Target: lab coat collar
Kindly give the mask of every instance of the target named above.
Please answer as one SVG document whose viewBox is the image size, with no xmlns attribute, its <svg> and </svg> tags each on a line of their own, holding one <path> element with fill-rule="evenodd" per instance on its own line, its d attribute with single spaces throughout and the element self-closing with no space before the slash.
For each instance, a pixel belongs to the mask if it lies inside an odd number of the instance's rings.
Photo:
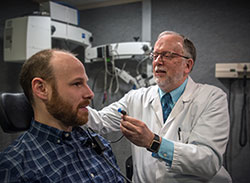
<svg viewBox="0 0 250 183">
<path fill-rule="evenodd" d="M 148 105 L 151 105 L 152 108 L 156 114 L 156 115 L 158 119 L 159 120 L 157 120 L 160 126 L 164 125 L 163 124 L 162 122 L 163 120 L 162 109 L 160 100 L 159 89 L 158 85 L 154 85 L 156 86 L 153 86 L 151 92 L 150 91 L 149 96 Z"/>
<path fill-rule="evenodd" d="M 188 80 L 185 90 L 184 89 L 182 100 L 184 103 L 187 102 L 191 101 L 194 95 L 193 95 L 197 89 L 198 88 L 198 84 L 194 82 L 190 76 L 188 76 Z"/>
<path fill-rule="evenodd" d="M 194 82 L 190 76 L 188 76 L 188 81 L 185 89 L 183 93 L 183 97 L 182 98 L 183 102 L 187 102 L 192 99 L 192 93 L 196 90 L 197 86 L 197 83 Z M 158 85 L 156 85 L 152 87 L 152 92 L 150 94 L 149 101 L 147 102 L 152 103 L 152 101 L 158 99 L 159 97 L 160 96 L 155 94 L 158 93 L 158 89 L 159 89 Z"/>
<path fill-rule="evenodd" d="M 179 98 L 182 99 L 183 102 L 187 102 L 191 100 L 192 99 L 192 95 L 197 88 L 198 84 L 194 82 L 190 76 L 188 76 L 188 81 L 185 89 L 182 95 L 183 96 Z M 148 103 L 151 103 L 156 100 L 157 102 L 158 98 L 160 102 L 160 97 L 158 93 L 158 89 L 159 89 L 158 85 L 156 85 L 152 87 L 152 92 L 150 93 Z"/>
<path fill-rule="evenodd" d="M 189 75 L 188 77 L 188 81 L 185 89 L 182 95 L 179 99 L 175 105 L 166 122 L 164 126 L 169 123 L 183 110 L 184 104 L 185 103 L 192 101 L 193 96 L 192 94 L 194 93 L 198 86 L 199 85 L 195 83 Z M 158 93 L 158 89 L 159 87 L 157 85 L 152 87 L 152 92 L 150 92 L 148 103 L 149 105 L 151 104 L 161 125 L 163 125 L 162 120 L 163 122 L 163 117 L 160 100 L 160 97 Z"/>
<path fill-rule="evenodd" d="M 195 83 L 189 75 L 188 77 L 188 81 L 185 89 L 182 95 L 177 102 L 171 112 L 166 122 L 166 124 L 167 124 L 174 120 L 178 114 L 182 113 L 181 112 L 184 108 L 184 103 L 189 103 L 193 100 L 194 94 L 198 86 L 199 85 Z"/>
</svg>

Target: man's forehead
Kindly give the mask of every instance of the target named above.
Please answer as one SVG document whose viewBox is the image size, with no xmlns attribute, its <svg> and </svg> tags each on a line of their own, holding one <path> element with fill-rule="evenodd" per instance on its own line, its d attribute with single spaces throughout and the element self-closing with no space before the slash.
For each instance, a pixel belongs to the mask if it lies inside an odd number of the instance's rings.
<svg viewBox="0 0 250 183">
<path fill-rule="evenodd" d="M 61 52 L 62 53 L 57 52 L 52 58 L 51 63 L 51 65 L 53 68 L 54 73 L 57 78 L 57 76 L 62 77 L 70 77 L 76 75 L 77 75 L 81 76 L 86 75 L 85 69 L 83 64 L 74 56 L 73 55 Z"/>
<path fill-rule="evenodd" d="M 182 43 L 183 41 L 183 37 L 179 36 L 181 35 L 175 34 L 164 34 L 166 35 L 162 35 L 161 38 L 160 36 L 158 40 L 163 40 L 167 41 L 180 42 Z"/>
<path fill-rule="evenodd" d="M 72 66 L 73 67 L 83 67 L 83 64 L 73 55 L 69 53 L 59 52 L 61 51 L 55 51 L 51 59 L 51 64 L 56 67 L 57 66 L 62 66 L 62 67 L 64 66 L 68 68 Z"/>
<path fill-rule="evenodd" d="M 171 48 L 175 50 L 178 49 L 182 49 L 183 47 L 183 38 L 181 36 L 174 34 L 165 34 L 167 35 L 162 35 L 157 41 L 155 45 L 156 48 L 161 48 L 166 47 Z"/>
</svg>

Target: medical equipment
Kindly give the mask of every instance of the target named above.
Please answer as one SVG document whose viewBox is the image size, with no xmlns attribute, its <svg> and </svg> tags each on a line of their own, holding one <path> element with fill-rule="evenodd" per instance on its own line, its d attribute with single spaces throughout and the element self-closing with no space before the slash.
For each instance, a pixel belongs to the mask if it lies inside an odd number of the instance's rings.
<svg viewBox="0 0 250 183">
<path fill-rule="evenodd" d="M 40 3 L 40 12 L 48 12 L 52 20 L 55 20 L 59 22 L 64 22 L 65 24 L 69 24 L 78 26 L 79 24 L 79 14 L 78 10 L 72 7 L 66 6 L 65 5 L 50 1 L 46 2 Z"/>
<path fill-rule="evenodd" d="M 152 49 L 149 42 L 126 42 L 114 43 L 92 47 L 92 39 L 93 41 L 92 33 L 78 26 L 79 22 L 78 12 L 76 9 L 60 4 L 53 2 L 40 3 L 40 11 L 28 16 L 18 17 L 6 20 L 4 30 L 4 61 L 9 62 L 17 62 L 22 63 L 36 53 L 44 49 L 48 49 L 53 48 L 53 42 L 54 40 L 68 43 L 69 42 L 83 47 L 82 52 L 84 56 L 83 62 L 90 63 L 104 61 L 105 68 L 104 93 L 109 88 L 109 93 L 117 93 L 119 89 L 119 84 L 118 77 L 128 84 L 132 83 L 135 89 L 146 86 L 153 85 L 154 83 L 152 76 L 152 64 L 147 64 L 145 73 L 140 73 L 138 68 L 149 59 L 149 55 Z M 136 57 L 142 57 L 136 68 L 136 76 L 133 76 L 122 68 L 122 69 L 115 66 L 115 60 L 128 59 L 134 61 Z M 108 88 L 107 85 L 108 75 L 112 77 Z M 116 83 L 116 89 L 112 91 L 114 80 Z M 111 70 L 107 69 L 110 62 L 112 66 Z"/>
<path fill-rule="evenodd" d="M 216 63 L 215 68 L 215 77 L 218 78 L 243 78 L 245 74 L 247 78 L 250 78 L 250 63 Z M 245 69 L 244 71 L 244 67 L 247 67 L 246 71 Z"/>
<path fill-rule="evenodd" d="M 23 62 L 35 53 L 44 49 L 52 48 L 52 40 L 55 39 L 70 41 L 75 43 L 84 47 L 82 52 L 84 52 L 85 58 L 84 62 L 88 63 L 90 62 L 102 60 L 103 58 L 110 59 L 129 59 L 135 56 L 149 54 L 151 46 L 149 42 L 135 42 L 115 43 L 93 47 L 91 43 L 93 39 L 92 33 L 80 27 L 79 26 L 79 21 L 78 12 L 76 9 L 54 2 L 45 2 L 40 4 L 40 12 L 34 12 L 33 15 L 13 18 L 5 21 L 4 34 L 4 61 L 9 62 Z M 103 52 L 104 48 L 106 52 Z"/>
<path fill-rule="evenodd" d="M 10 19 L 5 21 L 4 38 L 4 61 L 9 62 L 22 62 L 35 53 L 43 49 L 50 48 L 51 46 L 50 26 L 51 22 L 50 17 L 44 16 L 45 17 L 39 16 L 29 16 L 25 17 L 21 17 Z"/>
<path fill-rule="evenodd" d="M 34 15 L 28 16 L 14 18 L 6 20 L 5 24 L 4 35 L 4 61 L 9 62 L 23 62 L 35 53 L 44 49 L 48 49 L 52 47 L 52 39 L 64 39 L 86 47 L 91 46 L 92 33 L 88 32 L 88 31 L 76 26 L 54 21 L 48 16 L 41 16 Z"/>
<path fill-rule="evenodd" d="M 125 112 L 127 111 L 125 111 L 120 108 L 119 107 L 118 112 L 119 112 L 124 115 L 128 114 Z"/>
<path fill-rule="evenodd" d="M 86 48 L 85 55 L 85 62 L 87 63 L 92 62 L 99 61 L 103 60 L 105 56 L 110 59 L 112 56 L 114 60 L 115 59 L 130 59 L 136 56 L 146 55 L 150 53 L 151 49 L 150 43 L 148 42 L 123 42 L 119 43 L 115 43 L 104 45 L 94 47 L 90 47 Z"/>
<path fill-rule="evenodd" d="M 99 61 L 104 61 L 105 67 L 105 74 L 114 75 L 112 76 L 116 78 L 116 82 L 118 76 L 125 82 L 128 84 L 132 83 L 132 84 L 136 86 L 133 88 L 138 88 L 150 85 L 154 84 L 154 82 L 150 81 L 152 75 L 152 71 L 147 70 L 152 68 L 148 67 L 146 72 L 148 73 L 146 77 L 143 77 L 143 74 L 139 73 L 138 68 L 139 67 L 136 67 L 137 71 L 137 76 L 133 76 L 123 69 L 116 67 L 114 61 L 117 60 L 128 59 L 132 60 L 137 56 L 142 56 L 140 63 L 136 65 L 140 67 L 140 64 L 148 60 L 149 59 L 149 55 L 152 48 L 149 42 L 122 42 L 120 43 L 115 43 L 104 45 L 94 47 L 90 47 L 86 48 L 85 53 L 85 63 L 91 63 Z M 108 62 L 111 63 L 112 67 L 111 72 L 107 70 L 107 66 Z M 105 81 L 106 79 L 107 76 L 105 75 Z M 116 94 L 117 90 L 115 90 Z M 118 88 L 118 83 L 117 86 Z M 106 85 L 105 88 L 107 87 Z"/>
<path fill-rule="evenodd" d="M 35 53 L 40 51 L 46 49 L 52 48 L 52 40 L 56 39 L 69 41 L 82 46 L 85 48 L 87 47 L 91 47 L 92 37 L 92 33 L 78 26 L 79 22 L 78 11 L 75 9 L 58 3 L 52 2 L 45 2 L 40 4 L 40 12 L 34 12 L 32 15 L 13 18 L 5 21 L 4 34 L 4 61 L 9 62 L 23 62 Z"/>
</svg>

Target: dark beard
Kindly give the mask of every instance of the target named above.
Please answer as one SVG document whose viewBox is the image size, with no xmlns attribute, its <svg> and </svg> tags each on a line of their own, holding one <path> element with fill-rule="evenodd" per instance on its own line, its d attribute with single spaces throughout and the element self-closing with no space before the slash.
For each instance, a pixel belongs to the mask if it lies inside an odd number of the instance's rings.
<svg viewBox="0 0 250 183">
<path fill-rule="evenodd" d="M 52 94 L 51 100 L 45 102 L 47 110 L 54 118 L 58 120 L 63 124 L 68 127 L 70 126 L 75 127 L 73 126 L 78 126 L 86 124 L 88 120 L 88 118 L 83 116 L 82 117 L 78 117 L 77 112 L 78 114 L 78 108 L 77 108 L 74 110 L 72 105 L 66 102 L 59 94 L 55 86 L 52 86 L 53 93 Z"/>
</svg>

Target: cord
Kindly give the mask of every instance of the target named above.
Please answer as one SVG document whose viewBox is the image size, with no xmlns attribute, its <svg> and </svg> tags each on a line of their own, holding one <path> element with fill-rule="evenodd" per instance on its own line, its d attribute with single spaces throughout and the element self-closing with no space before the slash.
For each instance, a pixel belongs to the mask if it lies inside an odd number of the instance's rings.
<svg viewBox="0 0 250 183">
<path fill-rule="evenodd" d="M 109 51 L 107 47 L 104 47 L 102 51 L 103 51 L 104 62 L 105 68 L 104 85 L 104 90 L 107 95 L 107 75 L 110 75 L 111 77 L 111 79 L 108 91 L 109 91 L 110 94 L 113 93 L 112 91 L 114 79 L 115 79 L 116 83 L 116 88 L 114 92 L 114 94 L 118 93 L 119 89 L 119 85 L 118 74 L 116 71 L 115 66 L 115 62 L 114 55 L 112 54 L 110 62 L 112 67 L 111 69 L 113 70 L 109 71 L 108 68 L 108 64 L 107 51 Z M 104 100 L 103 104 L 104 104 L 106 100 Z M 113 52 L 113 50 L 110 51 Z"/>
<path fill-rule="evenodd" d="M 99 138 L 98 136 L 92 136 L 90 132 L 89 131 L 90 129 L 93 133 L 95 131 L 89 127 L 87 129 L 88 136 L 91 138 L 93 144 L 93 148 L 96 152 L 97 154 L 101 155 L 108 164 L 119 174 L 128 182 L 131 183 L 133 182 L 127 178 L 121 171 L 120 173 L 120 170 L 115 167 L 104 154 L 103 152 L 104 152 L 106 148 Z"/>
<path fill-rule="evenodd" d="M 104 78 L 104 96 L 102 104 L 103 106 L 107 98 L 104 98 L 108 96 L 106 96 L 107 94 L 107 90 L 106 92 L 107 88 L 107 78 L 108 70 L 106 53 L 106 48 L 105 46 L 103 50 L 104 60 L 105 69 Z"/>
<path fill-rule="evenodd" d="M 140 73 L 139 69 L 141 65 L 145 60 L 146 62 L 148 58 L 149 60 L 149 56 L 146 56 L 146 57 L 139 61 L 139 62 L 136 67 L 136 72 L 138 76 Z"/>
<path fill-rule="evenodd" d="M 103 70 L 103 68 L 100 68 L 97 73 L 94 77 L 93 82 L 91 87 L 92 91 L 96 93 L 98 91 L 95 91 L 95 86 L 97 79 L 99 75 Z M 95 108 L 94 103 L 94 99 L 92 99 L 91 102 L 93 108 Z"/>
<path fill-rule="evenodd" d="M 124 136 L 123 134 L 121 137 L 120 137 L 116 140 L 112 141 L 108 140 L 109 143 L 116 143 L 120 141 Z M 87 128 L 92 131 L 94 134 L 95 132 L 95 131 L 89 127 Z M 89 131 L 87 132 L 89 133 Z M 90 135 L 91 134 L 89 134 L 89 135 Z"/>
<path fill-rule="evenodd" d="M 229 84 L 228 101 L 228 108 L 230 120 L 230 127 L 229 140 L 227 144 L 225 156 L 224 154 L 224 163 L 226 170 L 228 170 L 230 174 L 231 172 L 230 167 L 231 169 L 231 164 L 229 162 L 230 162 L 231 158 L 231 156 L 232 148 L 231 150 L 232 144 L 232 137 L 231 139 L 232 135 L 233 123 L 231 115 L 231 102 L 232 90 L 232 86 L 233 80 L 231 79 L 229 79 Z M 228 158 L 229 160 L 229 161 L 228 163 Z"/>
<path fill-rule="evenodd" d="M 110 84 L 109 91 L 110 95 L 112 92 L 112 91 L 114 79 L 115 77 L 116 84 L 116 88 L 114 92 L 114 94 L 118 93 L 119 89 L 119 85 L 118 74 L 116 70 L 114 56 L 112 55 L 111 59 L 112 69 L 112 73 L 113 73 Z"/>
<path fill-rule="evenodd" d="M 127 182 L 132 183 L 132 181 L 128 179 L 125 175 L 122 175 L 124 174 L 120 172 L 119 169 L 116 168 L 106 157 L 103 153 L 101 154 L 102 156 L 108 164 L 116 170 Z"/>
<path fill-rule="evenodd" d="M 124 136 L 123 134 L 122 136 L 118 138 L 118 139 L 113 141 L 109 141 L 109 143 L 116 143 L 120 141 Z"/>
<path fill-rule="evenodd" d="M 247 72 L 247 66 L 245 65 L 243 69 L 244 70 L 243 83 L 243 103 L 241 117 L 241 123 L 240 134 L 239 143 L 241 147 L 244 147 L 247 143 L 247 118 L 246 113 L 247 115 L 246 104 L 246 96 L 247 98 L 246 85 L 247 75 L 246 70 Z"/>
</svg>

